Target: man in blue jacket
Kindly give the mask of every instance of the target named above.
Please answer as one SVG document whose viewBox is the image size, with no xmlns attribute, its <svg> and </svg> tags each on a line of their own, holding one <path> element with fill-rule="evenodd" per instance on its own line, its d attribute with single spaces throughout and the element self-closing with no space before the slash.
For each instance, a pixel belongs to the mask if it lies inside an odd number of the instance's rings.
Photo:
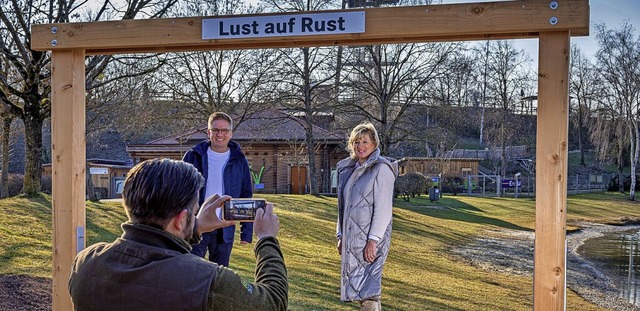
<svg viewBox="0 0 640 311">
<path fill-rule="evenodd" d="M 195 166 L 205 179 L 206 185 L 201 189 L 199 205 L 206 198 L 214 194 L 227 195 L 233 198 L 250 198 L 253 194 L 251 176 L 248 162 L 238 143 L 231 141 L 233 130 L 233 121 L 228 114 L 221 112 L 215 112 L 208 118 L 208 133 L 209 139 L 195 145 L 184 155 L 183 160 Z M 209 250 L 209 260 L 228 267 L 234 239 L 235 226 L 230 226 L 225 228 L 216 230 L 202 235 L 202 242 L 192 246 L 191 253 L 204 258 L 206 251 Z M 252 243 L 253 224 L 249 222 L 242 222 L 241 227 L 241 244 Z"/>
</svg>

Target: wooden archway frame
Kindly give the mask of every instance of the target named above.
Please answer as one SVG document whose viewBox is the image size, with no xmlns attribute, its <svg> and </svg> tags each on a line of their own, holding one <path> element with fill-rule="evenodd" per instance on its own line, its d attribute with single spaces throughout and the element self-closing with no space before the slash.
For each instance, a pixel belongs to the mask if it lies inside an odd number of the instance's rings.
<svg viewBox="0 0 640 311">
<path fill-rule="evenodd" d="M 147 52 L 171 52 L 201 50 L 271 48 L 318 46 L 383 44 L 421 42 L 532 38 L 539 38 L 538 117 L 536 155 L 536 212 L 534 268 L 534 310 L 563 310 L 566 303 L 566 239 L 565 230 L 567 197 L 568 83 L 570 44 L 570 36 L 587 36 L 589 31 L 589 0 L 521 0 L 515 1 L 362 9 L 366 14 L 366 32 L 359 34 L 216 40 L 201 40 L 201 17 L 35 25 L 32 28 L 32 46 L 33 50 L 52 50 L 52 95 L 53 253 L 53 310 L 73 310 L 73 305 L 67 291 L 67 280 L 76 251 L 85 247 L 82 236 L 85 226 L 85 66 L 85 55 Z"/>
</svg>

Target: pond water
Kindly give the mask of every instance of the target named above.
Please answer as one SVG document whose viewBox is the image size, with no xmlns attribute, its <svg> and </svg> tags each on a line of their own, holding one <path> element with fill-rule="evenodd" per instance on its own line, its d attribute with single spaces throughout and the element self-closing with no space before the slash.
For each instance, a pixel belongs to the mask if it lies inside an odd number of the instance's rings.
<svg viewBox="0 0 640 311">
<path fill-rule="evenodd" d="M 636 230 L 613 232 L 605 233 L 604 236 L 587 240 L 577 251 L 580 255 L 589 260 L 598 264 L 598 268 L 614 283 L 619 290 L 620 297 L 625 299 L 634 304 L 640 306 L 640 231 Z"/>
</svg>

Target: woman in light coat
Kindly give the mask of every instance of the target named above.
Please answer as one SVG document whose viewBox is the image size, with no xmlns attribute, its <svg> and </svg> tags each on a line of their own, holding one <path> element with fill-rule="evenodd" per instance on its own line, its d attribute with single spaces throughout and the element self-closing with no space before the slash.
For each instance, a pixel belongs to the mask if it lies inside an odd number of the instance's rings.
<svg viewBox="0 0 640 311">
<path fill-rule="evenodd" d="M 392 222 L 393 187 L 398 170 L 397 162 L 388 159 L 380 155 L 379 138 L 374 126 L 370 123 L 364 123 L 357 126 L 352 130 L 347 147 L 351 156 L 340 161 L 337 166 L 338 176 L 338 194 L 337 249 L 342 258 L 341 263 L 341 301 L 359 301 L 362 310 L 381 310 L 381 287 L 382 271 L 389 251 Z"/>
</svg>

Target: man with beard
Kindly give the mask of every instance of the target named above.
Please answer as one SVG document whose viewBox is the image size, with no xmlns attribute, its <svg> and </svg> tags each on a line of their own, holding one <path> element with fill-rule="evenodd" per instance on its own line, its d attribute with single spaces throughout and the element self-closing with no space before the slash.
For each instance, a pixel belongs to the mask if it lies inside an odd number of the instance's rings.
<svg viewBox="0 0 640 311">
<path fill-rule="evenodd" d="M 199 191 L 204 184 L 204 179 L 192 165 L 185 162 L 166 159 L 155 159 L 142 162 L 131 169 L 124 183 L 123 205 L 129 220 L 121 225 L 124 233 L 112 243 L 97 243 L 80 252 L 74 261 L 69 282 L 69 290 L 76 310 L 286 310 L 288 303 L 287 272 L 276 236 L 279 229 L 279 219 L 273 212 L 273 205 L 269 202 L 266 207 L 257 211 L 254 227 L 259 241 L 255 244 L 256 266 L 255 283 L 243 283 L 238 274 L 225 267 L 203 259 L 190 253 L 190 245 L 199 241 L 201 233 L 229 226 L 234 222 L 220 220 L 216 215 L 216 209 L 222 206 L 229 196 L 211 196 L 198 208 Z"/>
</svg>

